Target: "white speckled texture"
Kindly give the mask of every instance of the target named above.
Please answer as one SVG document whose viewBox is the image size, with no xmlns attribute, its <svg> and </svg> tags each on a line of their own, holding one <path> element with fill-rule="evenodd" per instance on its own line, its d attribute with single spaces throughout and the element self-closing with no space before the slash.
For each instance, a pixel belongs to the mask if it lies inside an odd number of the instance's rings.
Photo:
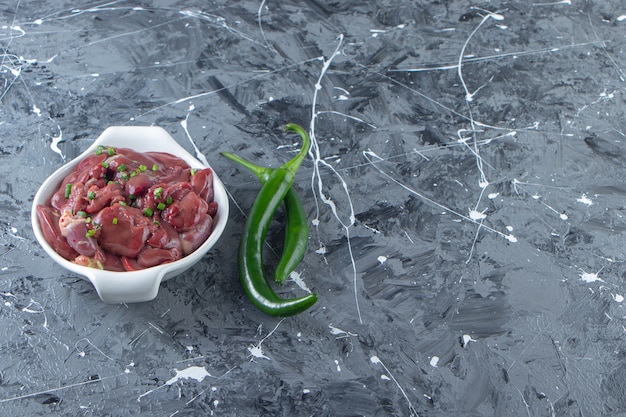
<svg viewBox="0 0 626 417">
<path fill-rule="evenodd" d="M 42 416 L 158 415 L 269 416 L 623 416 L 626 411 L 625 211 L 626 145 L 626 9 L 623 1 L 485 2 L 388 0 L 376 1 L 54 1 L 7 1 L 2 8 L 0 90 L 0 414 Z M 154 302 L 125 305 L 104 305 L 89 283 L 55 264 L 36 242 L 30 224 L 30 204 L 40 184 L 60 166 L 86 150 L 107 126 L 161 126 L 193 156 L 199 151 L 224 181 L 231 202 L 228 229 L 207 255 L 183 275 L 163 283 Z M 302 285 L 319 294 L 319 302 L 306 313 L 286 319 L 271 318 L 254 309 L 239 286 L 236 257 L 241 228 L 260 184 L 252 175 L 218 155 L 230 151 L 259 164 L 278 166 L 299 148 L 298 138 L 281 130 L 290 121 L 309 129 L 315 146 L 296 177 L 296 187 L 309 214 L 311 235 L 305 258 L 293 280 L 277 290 L 283 296 L 303 295 Z M 270 271 L 282 247 L 281 222 L 271 227 L 266 260 Z"/>
</svg>

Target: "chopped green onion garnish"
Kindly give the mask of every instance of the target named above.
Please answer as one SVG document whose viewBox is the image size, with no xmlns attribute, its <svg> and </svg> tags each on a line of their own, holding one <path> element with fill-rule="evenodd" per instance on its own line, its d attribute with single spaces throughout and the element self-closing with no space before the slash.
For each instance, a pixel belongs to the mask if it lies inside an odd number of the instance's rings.
<svg viewBox="0 0 626 417">
<path fill-rule="evenodd" d="M 91 200 L 95 199 L 95 192 L 93 191 L 89 191 L 87 195 L 87 198 Z"/>
<path fill-rule="evenodd" d="M 173 197 L 169 196 L 166 199 L 166 204 L 170 205 L 171 204 L 172 204 L 173 199 L 171 198 Z"/>
<path fill-rule="evenodd" d="M 129 194 L 129 198 L 132 199 L 136 199 L 136 195 L 132 194 Z"/>
<path fill-rule="evenodd" d="M 107 168 L 109 167 L 109 164 L 105 161 L 104 160 L 101 164 L 102 167 Z"/>
<path fill-rule="evenodd" d="M 118 220 L 115 216 L 112 220 L 112 224 L 115 225 L 117 225 L 118 221 Z"/>
<path fill-rule="evenodd" d="M 161 211 L 165 209 L 166 208 L 166 204 L 165 204 L 161 202 L 157 205 L 157 209 Z"/>
<path fill-rule="evenodd" d="M 96 230 L 95 229 L 91 229 L 86 232 L 86 237 L 89 238 L 94 236 L 96 232 Z"/>
<path fill-rule="evenodd" d="M 147 166 L 143 165 L 139 165 L 139 171 L 143 172 L 147 170 Z"/>
<path fill-rule="evenodd" d="M 87 213 L 84 211 L 78 211 L 76 214 L 81 217 L 85 218 L 87 217 Z"/>
<path fill-rule="evenodd" d="M 192 168 L 190 172 L 192 176 L 194 176 L 198 170 L 197 168 Z"/>
<path fill-rule="evenodd" d="M 124 201 L 119 201 L 119 205 L 123 206 L 127 206 L 126 202 Z"/>
<path fill-rule="evenodd" d="M 161 225 L 159 221 L 154 220 L 153 223 L 158 226 L 160 226 Z"/>
<path fill-rule="evenodd" d="M 129 177 L 127 173 L 122 173 L 121 177 L 123 178 L 121 179 L 128 180 L 129 178 Z"/>
<path fill-rule="evenodd" d="M 154 194 L 156 198 L 161 198 L 163 190 L 163 188 L 161 187 L 159 187 L 154 190 Z"/>
<path fill-rule="evenodd" d="M 130 177 L 132 178 L 136 176 L 137 175 L 137 171 L 133 171 L 132 173 L 131 171 Z"/>
<path fill-rule="evenodd" d="M 115 153 L 115 149 L 111 147 L 109 147 L 108 150 L 108 154 L 109 156 L 113 156 Z"/>
<path fill-rule="evenodd" d="M 143 214 L 148 217 L 151 217 L 153 214 L 153 210 L 148 207 L 144 209 Z"/>
<path fill-rule="evenodd" d="M 125 171 L 126 169 L 126 164 L 122 164 L 118 166 L 117 170 L 120 172 Z"/>
<path fill-rule="evenodd" d="M 101 155 L 105 148 L 103 145 L 99 145 L 96 149 L 96 155 Z"/>
<path fill-rule="evenodd" d="M 158 171 L 159 169 L 159 168 L 157 164 L 153 164 L 152 169 L 152 171 Z"/>
<path fill-rule="evenodd" d="M 65 198 L 67 199 L 69 198 L 71 193 L 72 185 L 73 184 L 69 183 L 67 185 L 66 183 L 65 194 Z"/>
</svg>

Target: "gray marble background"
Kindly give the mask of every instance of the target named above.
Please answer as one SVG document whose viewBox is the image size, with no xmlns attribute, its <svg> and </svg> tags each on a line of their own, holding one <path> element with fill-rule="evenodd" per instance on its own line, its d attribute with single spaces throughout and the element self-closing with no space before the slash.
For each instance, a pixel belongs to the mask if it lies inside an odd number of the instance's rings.
<svg viewBox="0 0 626 417">
<path fill-rule="evenodd" d="M 0 415 L 122 416 L 142 414 L 160 416 L 626 416 L 625 206 L 626 186 L 626 4 L 622 1 L 484 2 L 438 1 L 47 1 L 4 1 L 1 9 L 0 124 Z M 192 153 L 196 145 L 224 181 L 232 198 L 229 226 L 216 247 L 190 273 L 164 283 L 154 302 L 130 305 L 102 304 L 91 285 L 53 263 L 34 240 L 29 217 L 31 200 L 44 178 L 77 155 L 110 125 L 159 125 Z M 319 293 L 320 301 L 303 315 L 285 319 L 270 318 L 256 310 L 244 295 L 237 278 L 236 251 L 245 217 L 259 187 L 255 178 L 218 155 L 229 150 L 263 165 L 276 166 L 292 156 L 297 139 L 280 131 L 290 121 L 308 127 L 316 145 L 299 172 L 296 185 L 310 216 L 311 232 L 307 255 L 298 270 L 301 282 L 290 281 L 278 291 L 286 297 L 304 294 L 303 287 Z M 270 232 L 269 266 L 280 252 L 280 222 Z"/>
</svg>

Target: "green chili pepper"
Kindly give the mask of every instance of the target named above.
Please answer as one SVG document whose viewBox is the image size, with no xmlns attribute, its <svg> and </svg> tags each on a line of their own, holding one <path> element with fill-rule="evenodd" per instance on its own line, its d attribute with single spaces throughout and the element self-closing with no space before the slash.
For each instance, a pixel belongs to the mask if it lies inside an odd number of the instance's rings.
<svg viewBox="0 0 626 417">
<path fill-rule="evenodd" d="M 297 132 L 303 139 L 302 148 L 297 156 L 282 166 L 274 170 L 262 186 L 253 204 L 245 225 L 239 249 L 239 269 L 241 282 L 245 292 L 256 307 L 267 314 L 274 316 L 290 316 L 303 312 L 314 304 L 317 300 L 317 294 L 309 294 L 302 297 L 291 299 L 282 299 L 275 294 L 264 274 L 262 255 L 265 238 L 271 221 L 293 183 L 295 175 L 306 155 L 310 146 L 310 140 L 306 132 L 300 126 L 293 124 L 287 124 L 284 130 Z"/>
<path fill-rule="evenodd" d="M 274 278 L 276 283 L 283 284 L 288 276 L 297 266 L 302 260 L 306 251 L 307 243 L 309 234 L 306 213 L 297 192 L 292 187 L 287 192 L 284 199 L 286 220 L 283 249 L 281 257 L 274 272 Z M 274 169 L 256 165 L 234 154 L 226 152 L 220 153 L 225 157 L 248 169 L 258 177 L 262 184 L 266 183 Z"/>
</svg>

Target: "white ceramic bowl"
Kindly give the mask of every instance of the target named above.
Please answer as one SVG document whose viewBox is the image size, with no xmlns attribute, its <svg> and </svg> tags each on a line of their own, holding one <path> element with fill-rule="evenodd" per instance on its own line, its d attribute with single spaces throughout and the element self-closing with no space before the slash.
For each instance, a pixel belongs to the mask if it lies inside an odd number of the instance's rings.
<svg viewBox="0 0 626 417">
<path fill-rule="evenodd" d="M 198 262 L 215 244 L 224 230 L 227 222 L 229 210 L 229 201 L 224 185 L 214 171 L 214 199 L 218 204 L 218 209 L 211 235 L 197 250 L 177 261 L 137 271 L 123 272 L 106 271 L 79 265 L 67 260 L 54 251 L 44 238 L 37 218 L 36 207 L 40 204 L 47 204 L 66 176 L 75 169 L 79 162 L 88 155 L 93 154 L 99 145 L 129 148 L 139 152 L 157 151 L 170 153 L 183 159 L 193 168 L 205 168 L 206 166 L 199 161 L 178 144 L 165 130 L 159 127 L 145 127 L 139 126 L 119 127 L 108 127 L 85 152 L 60 168 L 46 179 L 34 197 L 31 213 L 31 221 L 35 236 L 39 243 L 52 259 L 65 268 L 90 281 L 103 301 L 109 303 L 128 303 L 150 301 L 157 296 L 160 283 L 183 272 Z"/>
</svg>

